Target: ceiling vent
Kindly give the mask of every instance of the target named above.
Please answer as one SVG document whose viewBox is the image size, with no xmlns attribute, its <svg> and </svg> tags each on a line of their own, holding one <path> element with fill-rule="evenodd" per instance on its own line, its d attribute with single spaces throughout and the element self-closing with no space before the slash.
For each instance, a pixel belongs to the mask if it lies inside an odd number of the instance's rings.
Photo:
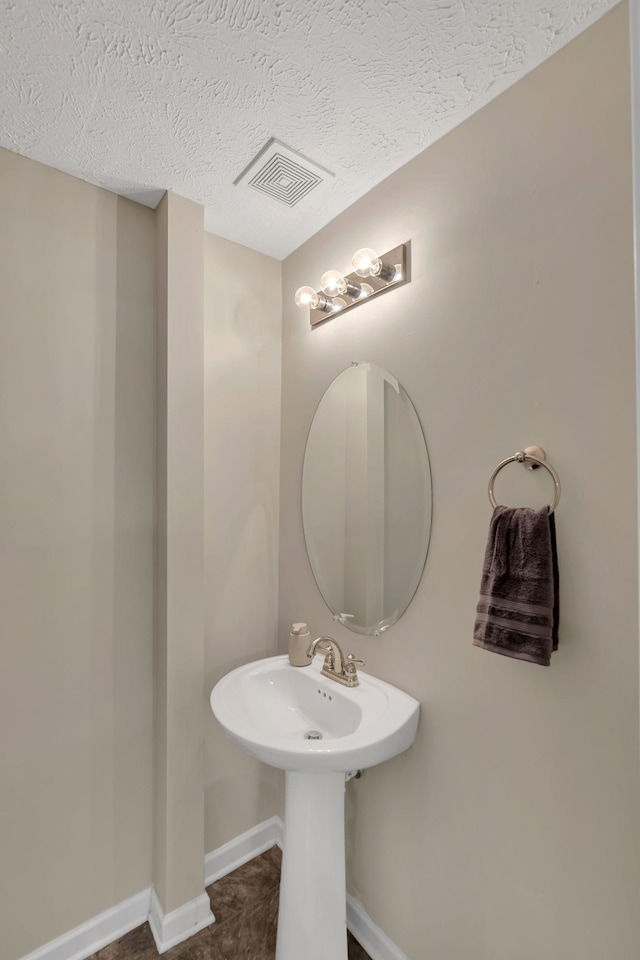
<svg viewBox="0 0 640 960">
<path fill-rule="evenodd" d="M 335 175 L 277 140 L 271 139 L 233 183 L 237 185 L 244 184 L 267 195 L 289 207 L 293 207 L 319 186 L 334 178 Z"/>
</svg>

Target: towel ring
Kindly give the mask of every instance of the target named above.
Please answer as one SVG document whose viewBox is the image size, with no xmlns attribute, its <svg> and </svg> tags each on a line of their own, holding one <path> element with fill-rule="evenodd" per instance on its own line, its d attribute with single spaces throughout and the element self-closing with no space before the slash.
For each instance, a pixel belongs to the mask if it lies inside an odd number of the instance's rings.
<svg viewBox="0 0 640 960">
<path fill-rule="evenodd" d="M 548 471 L 552 478 L 555 486 L 554 497 L 552 501 L 549 505 L 549 513 L 553 513 L 559 503 L 561 491 L 561 487 L 559 478 L 555 470 L 546 461 L 545 451 L 538 447 L 529 447 L 523 451 L 519 451 L 513 456 L 507 458 L 497 465 L 490 478 L 488 486 L 488 493 L 491 504 L 495 509 L 498 505 L 494 495 L 494 481 L 499 472 L 508 464 L 512 462 L 518 462 L 526 465 L 528 461 L 532 465 L 527 469 L 535 469 L 539 467 L 543 467 Z M 535 456 L 529 451 L 535 451 L 539 455 Z"/>
</svg>

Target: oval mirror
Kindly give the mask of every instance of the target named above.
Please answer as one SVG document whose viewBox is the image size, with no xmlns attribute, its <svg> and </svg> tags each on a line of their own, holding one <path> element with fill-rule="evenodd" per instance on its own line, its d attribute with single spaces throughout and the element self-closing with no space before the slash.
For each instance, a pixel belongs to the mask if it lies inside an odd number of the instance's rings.
<svg viewBox="0 0 640 960">
<path fill-rule="evenodd" d="M 431 528 L 431 478 L 426 443 L 416 411 L 403 387 L 387 371 L 370 363 L 357 363 L 341 373 L 328 387 L 313 417 L 305 451 L 302 481 L 302 505 L 304 533 L 310 564 L 321 594 L 337 620 L 357 633 L 379 635 L 398 620 L 409 604 L 419 584 L 425 564 Z"/>
</svg>

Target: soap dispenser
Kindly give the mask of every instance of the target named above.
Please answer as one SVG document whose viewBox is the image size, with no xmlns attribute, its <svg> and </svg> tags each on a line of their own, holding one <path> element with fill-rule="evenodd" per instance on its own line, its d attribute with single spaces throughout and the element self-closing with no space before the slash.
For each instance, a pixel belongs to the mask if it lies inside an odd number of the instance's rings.
<svg viewBox="0 0 640 960">
<path fill-rule="evenodd" d="M 289 637 L 288 651 L 290 663 L 297 667 L 301 667 L 310 666 L 311 661 L 307 656 L 307 651 L 311 642 L 310 632 L 306 623 L 300 622 L 292 625 Z"/>
</svg>

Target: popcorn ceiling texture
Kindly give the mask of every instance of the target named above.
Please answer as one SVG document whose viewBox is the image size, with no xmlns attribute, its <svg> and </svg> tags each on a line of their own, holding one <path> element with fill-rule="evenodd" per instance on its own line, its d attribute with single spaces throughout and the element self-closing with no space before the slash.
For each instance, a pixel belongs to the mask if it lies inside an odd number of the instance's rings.
<svg viewBox="0 0 640 960">
<path fill-rule="evenodd" d="M 207 230 L 282 259 L 374 185 L 567 43 L 615 4 L 614 0 L 283 0 L 0 0 L 0 145 L 91 182 L 154 206 L 166 188 L 205 205 Z M 291 210 L 247 187 L 233 187 L 233 181 L 270 137 L 278 138 L 335 173 L 337 177 Z"/>
</svg>

